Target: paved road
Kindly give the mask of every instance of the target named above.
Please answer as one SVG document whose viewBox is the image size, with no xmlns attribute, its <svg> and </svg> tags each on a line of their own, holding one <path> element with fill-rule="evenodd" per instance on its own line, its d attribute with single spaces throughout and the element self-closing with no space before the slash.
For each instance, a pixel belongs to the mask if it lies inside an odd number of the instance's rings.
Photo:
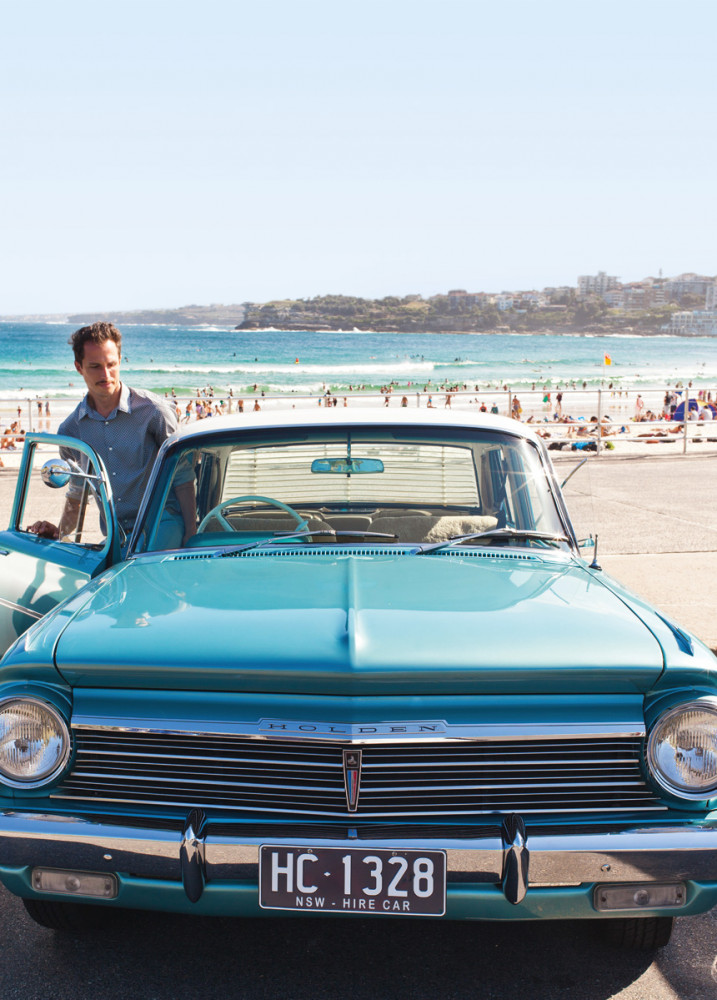
<svg viewBox="0 0 717 1000">
<path fill-rule="evenodd" d="M 249 921 L 128 913 L 109 930 L 79 938 L 60 935 L 33 925 L 19 902 L 0 889 L 0 925 L 4 930 L 0 961 L 0 997 L 4 1000 L 216 1000 L 343 1000 L 464 1000 L 607 1000 L 614 997 L 624 1000 L 713 1000 L 717 992 L 717 912 L 679 921 L 671 943 L 656 958 L 614 950 L 601 942 L 590 923 L 496 924 L 353 919 L 329 920 L 322 918 L 272 919 Z"/>
<path fill-rule="evenodd" d="M 712 582 L 717 579 L 717 455 L 643 458 L 613 456 L 588 463 L 571 478 L 565 489 L 566 500 L 579 538 L 597 533 L 599 537 L 599 562 L 606 571 L 700 638 L 712 649 L 717 649 L 717 620 Z M 559 479 L 564 479 L 579 459 L 561 455 L 556 462 Z"/>
</svg>

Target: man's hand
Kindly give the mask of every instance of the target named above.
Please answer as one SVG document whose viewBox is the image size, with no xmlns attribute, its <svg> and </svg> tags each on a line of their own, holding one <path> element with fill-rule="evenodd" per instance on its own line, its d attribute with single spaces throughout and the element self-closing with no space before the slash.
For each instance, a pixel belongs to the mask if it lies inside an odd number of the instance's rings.
<svg viewBox="0 0 717 1000">
<path fill-rule="evenodd" d="M 43 520 L 35 522 L 27 528 L 28 532 L 35 534 L 41 537 L 58 540 L 59 538 L 59 528 L 50 522 Z"/>
</svg>

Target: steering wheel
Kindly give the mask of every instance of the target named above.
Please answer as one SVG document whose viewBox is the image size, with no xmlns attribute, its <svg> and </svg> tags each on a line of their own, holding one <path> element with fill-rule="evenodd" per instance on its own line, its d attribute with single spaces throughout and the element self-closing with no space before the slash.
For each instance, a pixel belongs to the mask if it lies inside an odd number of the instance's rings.
<svg viewBox="0 0 717 1000">
<path fill-rule="evenodd" d="M 232 505 L 246 501 L 257 501 L 280 508 L 297 521 L 297 531 L 306 530 L 308 522 L 298 513 L 286 504 L 278 500 L 268 497 L 256 495 L 242 495 L 225 500 L 210 510 L 202 520 L 197 529 L 197 533 L 201 533 L 212 519 L 216 519 L 225 530 L 234 531 L 238 530 L 223 515 L 223 510 Z"/>
</svg>

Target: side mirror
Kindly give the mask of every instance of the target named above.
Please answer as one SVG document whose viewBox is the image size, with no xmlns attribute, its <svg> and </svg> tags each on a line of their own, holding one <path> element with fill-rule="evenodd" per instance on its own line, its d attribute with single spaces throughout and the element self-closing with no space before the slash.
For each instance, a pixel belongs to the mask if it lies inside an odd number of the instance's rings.
<svg viewBox="0 0 717 1000">
<path fill-rule="evenodd" d="M 578 540 L 578 545 L 580 549 L 594 548 L 596 544 L 595 538 L 591 535 L 590 537 L 584 538 Z"/>
<path fill-rule="evenodd" d="M 93 492 L 97 489 L 93 484 L 103 482 L 102 476 L 83 472 L 77 463 L 57 458 L 46 461 L 41 469 L 41 476 L 44 483 L 52 488 L 60 488 L 66 486 L 71 478 L 84 480 L 88 481 Z"/>
<path fill-rule="evenodd" d="M 50 459 L 44 463 L 41 469 L 41 477 L 44 484 L 49 487 L 55 489 L 61 488 L 67 485 L 71 477 L 71 470 L 69 464 L 61 459 L 58 458 L 54 459 Z"/>
</svg>

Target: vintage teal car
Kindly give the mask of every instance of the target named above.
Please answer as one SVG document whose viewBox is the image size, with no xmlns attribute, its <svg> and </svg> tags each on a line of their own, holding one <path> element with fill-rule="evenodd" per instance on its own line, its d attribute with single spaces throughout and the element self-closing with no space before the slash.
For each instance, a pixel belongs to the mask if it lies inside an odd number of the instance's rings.
<svg viewBox="0 0 717 1000">
<path fill-rule="evenodd" d="M 43 925 L 66 929 L 118 906 L 207 915 L 313 914 L 508 920 L 571 918 L 596 920 L 624 944 L 651 949 L 667 942 L 674 916 L 705 912 L 717 903 L 717 661 L 702 644 L 584 560 L 545 448 L 526 426 L 496 416 L 340 409 L 208 419 L 169 440 L 160 453 L 131 539 L 118 538 L 109 476 L 90 448 L 66 438 L 28 435 L 9 529 L 0 535 L 0 641 L 7 650 L 0 664 L 0 879 Z M 55 542 L 28 533 L 27 525 L 38 516 L 56 517 L 69 492 L 82 503 L 79 521 L 68 536 Z M 175 486 L 191 482 L 196 496 L 196 534 L 172 531 Z"/>
</svg>

